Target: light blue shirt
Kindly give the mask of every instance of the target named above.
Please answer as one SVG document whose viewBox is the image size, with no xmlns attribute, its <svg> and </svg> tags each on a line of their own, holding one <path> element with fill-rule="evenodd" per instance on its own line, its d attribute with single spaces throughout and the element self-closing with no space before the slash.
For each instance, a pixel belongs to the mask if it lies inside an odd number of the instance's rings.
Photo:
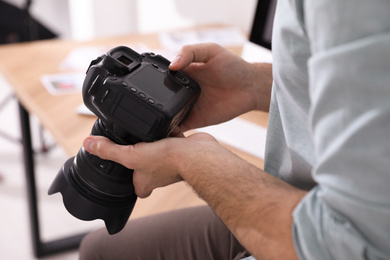
<svg viewBox="0 0 390 260">
<path fill-rule="evenodd" d="M 274 81 L 269 120 L 265 164 L 266 171 L 300 188 L 310 190 L 309 194 L 300 202 L 293 213 L 294 221 L 293 235 L 297 253 L 301 259 L 390 259 L 390 0 L 279 0 L 274 24 L 273 47 L 273 65 Z"/>
</svg>

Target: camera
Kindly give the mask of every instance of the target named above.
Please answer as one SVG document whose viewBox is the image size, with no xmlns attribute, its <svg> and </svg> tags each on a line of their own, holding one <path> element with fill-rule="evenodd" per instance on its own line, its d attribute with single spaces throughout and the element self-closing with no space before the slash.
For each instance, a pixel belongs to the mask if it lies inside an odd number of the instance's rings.
<svg viewBox="0 0 390 260">
<path fill-rule="evenodd" d="M 105 136 L 114 142 L 121 145 L 128 145 L 140 142 L 150 142 L 167 137 L 176 126 L 180 125 L 190 112 L 200 94 L 200 89 L 197 83 L 181 71 L 171 71 L 168 67 L 170 62 L 162 56 L 151 53 L 140 54 L 127 47 L 119 46 L 92 61 L 87 71 L 82 90 L 83 100 L 86 106 L 98 117 L 92 128 L 91 135 Z M 132 182 L 132 170 L 112 161 L 102 159 L 89 153 L 82 146 L 76 156 L 68 159 L 58 173 L 49 189 L 49 195 L 58 192 L 62 194 L 63 202 L 67 210 L 74 216 L 82 220 L 102 219 L 109 234 L 114 234 L 123 229 L 132 211 L 137 199 Z"/>
</svg>

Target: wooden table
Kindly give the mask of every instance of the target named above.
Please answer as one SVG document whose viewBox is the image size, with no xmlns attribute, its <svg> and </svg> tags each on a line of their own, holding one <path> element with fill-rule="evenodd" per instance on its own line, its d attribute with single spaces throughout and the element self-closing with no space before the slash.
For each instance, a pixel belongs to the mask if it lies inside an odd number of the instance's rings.
<svg viewBox="0 0 390 260">
<path fill-rule="evenodd" d="M 38 257 L 76 247 L 84 234 L 51 242 L 43 243 L 40 236 L 35 181 L 34 162 L 31 141 L 29 114 L 35 115 L 46 130 L 50 132 L 57 142 L 70 156 L 74 156 L 80 148 L 83 140 L 90 132 L 96 117 L 78 115 L 75 110 L 82 102 L 81 93 L 55 96 L 49 94 L 40 81 L 41 75 L 59 73 L 59 65 L 74 48 L 85 46 L 112 46 L 145 43 L 150 49 L 160 49 L 157 34 L 149 34 L 145 35 L 133 35 L 114 38 L 98 39 L 87 42 L 79 42 L 59 40 L 49 40 L 0 46 L 0 70 L 10 83 L 20 103 L 20 115 L 24 153 L 24 157 L 32 233 L 34 253 Z M 131 217 L 133 218 L 182 207 L 204 204 L 183 182 L 154 191 L 149 198 L 138 201 Z M 267 121 L 267 114 L 259 112 L 251 112 L 241 117 L 255 123 L 265 126 Z M 230 148 L 240 156 L 252 163 L 262 166 L 262 161 L 241 151 Z M 240 54 L 241 48 L 230 48 L 234 53 Z"/>
</svg>

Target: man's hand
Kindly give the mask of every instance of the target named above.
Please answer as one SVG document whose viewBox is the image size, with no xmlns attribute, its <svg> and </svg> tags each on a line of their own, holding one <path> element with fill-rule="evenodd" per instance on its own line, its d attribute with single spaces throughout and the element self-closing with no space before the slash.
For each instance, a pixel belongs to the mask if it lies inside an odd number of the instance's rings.
<svg viewBox="0 0 390 260">
<path fill-rule="evenodd" d="M 134 145 L 119 145 L 104 137 L 100 136 L 90 136 L 85 139 L 83 145 L 87 151 L 96 155 L 103 159 L 114 161 L 130 169 L 134 169 L 133 180 L 135 191 L 138 197 L 143 198 L 148 197 L 155 188 L 166 186 L 182 180 L 180 173 L 180 166 L 184 160 L 189 160 L 188 157 L 195 156 L 200 153 L 211 152 L 211 149 L 218 150 L 223 149 L 211 135 L 203 134 L 195 134 L 186 138 L 170 138 L 151 143 L 138 143 Z"/>
<path fill-rule="evenodd" d="M 227 121 L 242 114 L 255 109 L 264 110 L 268 110 L 272 81 L 272 71 L 271 64 L 251 64 L 245 61 L 240 57 L 216 44 L 200 44 L 184 46 L 177 56 L 172 62 L 170 66 L 171 70 L 182 70 L 199 83 L 201 90 L 201 94 L 190 115 L 187 119 L 181 126 L 182 132 L 196 128 L 216 124 Z"/>
</svg>

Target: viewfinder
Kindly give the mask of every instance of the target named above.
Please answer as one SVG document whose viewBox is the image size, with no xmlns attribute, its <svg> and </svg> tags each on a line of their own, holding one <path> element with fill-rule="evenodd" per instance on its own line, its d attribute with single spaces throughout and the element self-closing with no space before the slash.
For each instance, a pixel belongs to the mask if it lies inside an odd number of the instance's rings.
<svg viewBox="0 0 390 260">
<path fill-rule="evenodd" d="M 118 62 L 119 61 L 123 64 L 127 66 L 132 63 L 132 60 L 128 59 L 126 56 L 122 55 L 122 56 L 118 58 Z"/>
</svg>

